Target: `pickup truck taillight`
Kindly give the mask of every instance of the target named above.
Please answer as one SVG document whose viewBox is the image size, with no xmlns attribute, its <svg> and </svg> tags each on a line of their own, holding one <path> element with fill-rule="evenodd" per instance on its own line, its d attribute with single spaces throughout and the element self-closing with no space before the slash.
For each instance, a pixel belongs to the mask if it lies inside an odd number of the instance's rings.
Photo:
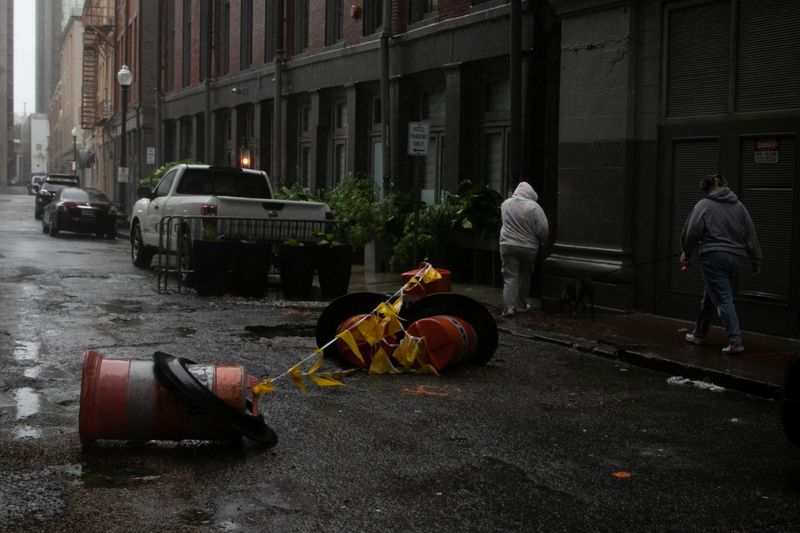
<svg viewBox="0 0 800 533">
<path fill-rule="evenodd" d="M 217 205 L 211 204 L 204 204 L 200 206 L 200 214 L 204 216 L 215 215 L 217 214 Z"/>
</svg>

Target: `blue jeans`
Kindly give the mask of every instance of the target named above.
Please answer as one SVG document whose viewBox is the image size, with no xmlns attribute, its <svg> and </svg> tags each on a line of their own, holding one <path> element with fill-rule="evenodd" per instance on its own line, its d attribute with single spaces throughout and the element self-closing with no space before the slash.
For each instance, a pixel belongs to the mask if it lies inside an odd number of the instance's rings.
<svg viewBox="0 0 800 533">
<path fill-rule="evenodd" d="M 732 253 L 720 251 L 711 251 L 701 255 L 699 260 L 705 285 L 700 307 L 700 312 L 695 322 L 694 335 L 700 337 L 705 337 L 709 329 L 711 320 L 715 313 L 721 317 L 727 330 L 729 344 L 733 346 L 742 344 L 740 327 L 734 304 L 734 290 L 745 258 Z"/>
<path fill-rule="evenodd" d="M 530 289 L 531 280 L 538 250 L 530 248 L 508 245 L 500 245 L 500 255 L 502 263 L 502 273 L 504 282 L 503 291 L 503 303 L 504 309 L 524 309 L 527 304 L 527 299 Z"/>
</svg>

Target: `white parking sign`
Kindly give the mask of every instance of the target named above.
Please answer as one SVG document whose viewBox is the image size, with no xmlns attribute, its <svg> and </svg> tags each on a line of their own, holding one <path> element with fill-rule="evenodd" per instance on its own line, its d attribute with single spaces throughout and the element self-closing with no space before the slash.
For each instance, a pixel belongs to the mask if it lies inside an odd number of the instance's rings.
<svg viewBox="0 0 800 533">
<path fill-rule="evenodd" d="M 428 154 L 429 123 L 420 122 L 409 122 L 408 145 L 408 155 L 417 156 L 424 156 Z"/>
</svg>

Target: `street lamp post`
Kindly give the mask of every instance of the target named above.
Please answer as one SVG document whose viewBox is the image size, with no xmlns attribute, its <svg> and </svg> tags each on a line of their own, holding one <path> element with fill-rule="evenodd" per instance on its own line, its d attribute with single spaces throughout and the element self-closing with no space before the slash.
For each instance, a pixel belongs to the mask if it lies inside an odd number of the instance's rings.
<svg viewBox="0 0 800 533">
<path fill-rule="evenodd" d="M 118 198 L 120 205 L 127 211 L 127 203 L 126 192 L 128 180 L 128 166 L 126 130 L 128 99 L 128 90 L 132 82 L 133 77 L 128 65 L 123 65 L 117 74 L 118 81 L 121 88 L 121 133 L 120 158 L 118 172 L 118 181 L 119 185 Z"/>
<path fill-rule="evenodd" d="M 73 139 L 73 169 L 77 174 L 78 164 L 78 157 L 76 141 L 79 130 L 77 126 L 74 126 L 71 131 Z"/>
</svg>

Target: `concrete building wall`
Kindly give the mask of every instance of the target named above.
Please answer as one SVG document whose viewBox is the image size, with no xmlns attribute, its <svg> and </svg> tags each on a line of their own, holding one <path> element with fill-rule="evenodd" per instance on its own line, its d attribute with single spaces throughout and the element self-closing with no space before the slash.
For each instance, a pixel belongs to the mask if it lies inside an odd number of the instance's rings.
<svg viewBox="0 0 800 533">
<path fill-rule="evenodd" d="M 13 107 L 13 82 L 14 78 L 13 65 L 13 0 L 1 0 L 0 5 L 0 58 L 4 63 L 4 67 L 0 69 L 0 121 L 0 185 L 6 185 L 10 177 L 15 175 L 16 169 L 15 143 Z"/>
</svg>

